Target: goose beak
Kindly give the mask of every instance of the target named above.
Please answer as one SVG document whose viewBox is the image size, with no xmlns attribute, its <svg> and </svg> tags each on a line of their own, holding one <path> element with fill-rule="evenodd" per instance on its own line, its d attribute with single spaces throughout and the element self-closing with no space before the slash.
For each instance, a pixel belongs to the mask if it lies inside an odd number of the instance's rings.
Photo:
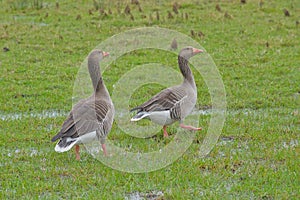
<svg viewBox="0 0 300 200">
<path fill-rule="evenodd" d="M 103 50 L 103 57 L 109 56 L 109 52 L 104 52 Z"/>
<path fill-rule="evenodd" d="M 199 49 L 193 48 L 193 54 L 196 54 L 204 52 L 203 50 Z"/>
</svg>

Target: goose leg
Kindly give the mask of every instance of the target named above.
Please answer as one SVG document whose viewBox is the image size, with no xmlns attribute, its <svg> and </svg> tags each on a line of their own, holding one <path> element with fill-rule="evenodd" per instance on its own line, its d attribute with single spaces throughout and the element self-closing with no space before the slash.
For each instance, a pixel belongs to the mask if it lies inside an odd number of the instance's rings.
<svg viewBox="0 0 300 200">
<path fill-rule="evenodd" d="M 106 145 L 104 144 L 102 144 L 102 148 L 103 150 L 104 156 L 107 156 Z"/>
<path fill-rule="evenodd" d="M 180 127 L 188 130 L 198 131 L 203 129 L 200 127 L 199 128 L 188 125 L 184 125 L 182 122 L 180 125 Z"/>
<path fill-rule="evenodd" d="M 166 128 L 168 126 L 164 125 L 163 127 L 164 137 L 168 137 L 168 134 Z"/>
<path fill-rule="evenodd" d="M 80 156 L 79 149 L 80 149 L 79 145 L 75 145 L 75 146 L 76 160 L 80 160 Z"/>
</svg>

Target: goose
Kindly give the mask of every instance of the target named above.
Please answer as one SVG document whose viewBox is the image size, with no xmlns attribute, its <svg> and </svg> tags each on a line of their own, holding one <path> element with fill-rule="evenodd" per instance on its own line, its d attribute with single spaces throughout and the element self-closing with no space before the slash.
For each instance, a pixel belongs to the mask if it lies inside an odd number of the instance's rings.
<svg viewBox="0 0 300 200">
<path fill-rule="evenodd" d="M 197 99 L 197 90 L 193 74 L 188 64 L 188 60 L 193 56 L 199 53 L 203 53 L 203 50 L 190 47 L 184 47 L 180 52 L 178 56 L 178 62 L 179 68 L 182 74 L 184 79 L 182 84 L 164 89 L 160 92 L 147 101 L 140 105 L 130 110 L 130 112 L 137 111 L 136 115 L 130 119 L 133 122 L 138 121 L 144 118 L 150 120 L 155 123 L 163 126 L 164 137 L 169 137 L 166 129 L 168 125 L 170 125 L 178 120 L 180 123 L 180 127 L 189 130 L 197 131 L 203 129 L 200 127 L 194 127 L 183 123 L 184 118 L 190 114 L 196 103 Z"/>
<path fill-rule="evenodd" d="M 100 69 L 99 63 L 101 59 L 109 55 L 110 53 L 99 50 L 93 50 L 88 57 L 88 68 L 89 72 L 92 82 L 94 90 L 93 94 L 89 97 L 78 102 L 72 109 L 69 114 L 67 118 L 64 122 L 61 129 L 58 134 L 53 137 L 51 141 L 54 142 L 59 139 L 55 147 L 55 152 L 64 152 L 69 150 L 75 145 L 76 160 L 80 160 L 79 144 L 83 144 L 98 140 L 100 141 L 104 155 L 107 156 L 105 141 L 107 135 L 110 131 L 112 126 L 114 115 L 114 107 L 108 91 L 103 81 Z"/>
</svg>

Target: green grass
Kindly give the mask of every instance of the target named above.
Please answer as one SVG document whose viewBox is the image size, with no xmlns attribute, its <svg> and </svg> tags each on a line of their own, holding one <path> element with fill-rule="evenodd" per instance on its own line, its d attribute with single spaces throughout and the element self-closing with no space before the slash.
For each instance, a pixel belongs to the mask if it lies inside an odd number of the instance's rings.
<svg viewBox="0 0 300 200">
<path fill-rule="evenodd" d="M 221 74 L 226 90 L 228 111 L 222 134 L 217 144 L 206 158 L 199 157 L 199 149 L 208 129 L 210 115 L 202 115 L 199 122 L 204 131 L 197 133 L 188 151 L 174 163 L 158 171 L 136 174 L 121 172 L 107 167 L 87 153 L 82 153 L 82 160 L 76 163 L 73 151 L 61 154 L 56 153 L 50 140 L 59 130 L 65 116 L 51 118 L 25 117 L 18 119 L 0 120 L 1 178 L 0 199 L 68 199 L 72 198 L 107 199 L 123 199 L 134 192 L 147 193 L 154 191 L 163 191 L 163 199 L 299 199 L 300 181 L 299 174 L 300 90 L 299 86 L 300 80 L 299 39 L 300 3 L 296 1 L 265 1 L 261 8 L 257 1 L 247 1 L 246 5 L 237 1 L 177 1 L 180 6 L 178 16 L 172 10 L 172 2 L 163 0 L 159 1 L 139 1 L 143 12 L 139 12 L 138 7 L 125 1 L 89 1 L 83 0 L 77 3 L 68 0 L 59 2 L 59 6 L 53 1 L 18 1 L 0 1 L 0 48 L 8 47 L 9 51 L 0 51 L 0 115 L 39 113 L 50 110 L 68 112 L 72 106 L 73 85 L 80 65 L 91 50 L 101 42 L 114 35 L 133 28 L 155 26 L 172 29 L 191 37 L 191 31 L 204 33 L 204 37 L 192 36 L 213 58 Z M 144 50 L 129 53 L 115 61 L 104 73 L 105 82 L 110 92 L 119 78 L 136 65 L 145 63 L 158 62 L 169 66 L 178 71 L 176 58 L 174 54 Z M 109 139 L 120 146 L 131 150 L 144 152 L 156 150 L 169 143 L 174 137 L 164 139 L 161 132 L 155 137 L 144 139 L 133 138 L 125 134 L 115 123 Z M 211 107 L 211 102 L 208 90 L 202 76 L 194 71 L 198 90 L 197 108 Z M 134 106 L 144 101 L 163 87 L 157 84 L 149 84 L 136 90 L 130 102 L 130 106 Z M 132 16 L 123 13 L 127 3 L 130 7 Z M 96 6 L 103 8 L 106 14 L 102 14 L 95 10 Z M 173 133 L 179 124 L 174 124 L 168 129 Z M 290 17 L 284 15 L 283 8 L 289 9 Z M 215 10 L 216 3 L 220 5 L 222 12 Z M 172 12 L 173 18 L 168 19 L 168 11 Z M 156 19 L 156 12 L 160 14 L 160 20 Z M 188 19 L 181 17 L 188 13 Z M 145 121 L 141 124 L 149 124 Z"/>
</svg>

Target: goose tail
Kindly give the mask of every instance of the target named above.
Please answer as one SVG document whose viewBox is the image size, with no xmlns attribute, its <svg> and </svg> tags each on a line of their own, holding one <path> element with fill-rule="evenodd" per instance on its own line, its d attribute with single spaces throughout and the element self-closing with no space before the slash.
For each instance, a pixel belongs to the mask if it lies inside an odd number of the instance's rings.
<svg viewBox="0 0 300 200">
<path fill-rule="evenodd" d="M 60 153 L 70 150 L 77 142 L 78 138 L 72 138 L 68 137 L 66 138 L 61 138 L 58 143 L 57 143 L 55 147 L 55 151 Z"/>
<path fill-rule="evenodd" d="M 151 114 L 147 112 L 140 112 L 138 113 L 133 117 L 131 119 L 132 122 L 141 120 L 142 119 L 149 116 Z"/>
</svg>

